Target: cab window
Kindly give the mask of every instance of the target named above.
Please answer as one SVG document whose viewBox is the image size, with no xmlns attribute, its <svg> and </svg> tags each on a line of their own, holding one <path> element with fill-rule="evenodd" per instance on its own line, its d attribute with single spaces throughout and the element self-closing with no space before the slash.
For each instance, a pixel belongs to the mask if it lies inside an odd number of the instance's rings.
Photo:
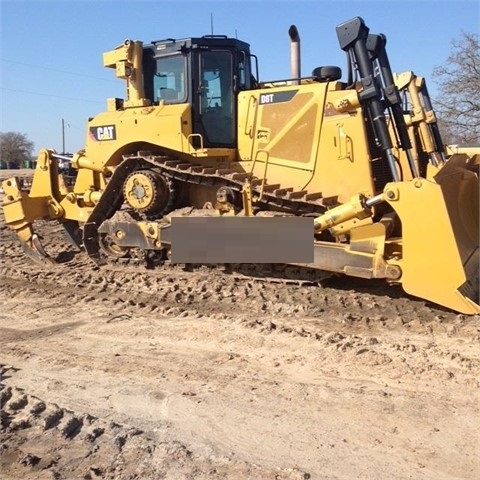
<svg viewBox="0 0 480 480">
<path fill-rule="evenodd" d="M 234 141 L 234 116 L 233 73 L 233 57 L 231 51 L 222 51 L 219 50 L 215 51 L 201 52 L 200 99 L 200 110 L 201 122 L 206 133 L 209 144 L 232 144 Z"/>
<path fill-rule="evenodd" d="M 185 102 L 187 94 L 186 87 L 186 57 L 180 54 L 171 56 L 158 58 L 156 60 L 156 69 L 153 80 L 153 95 L 154 104 L 162 100 L 166 103 L 178 103 Z"/>
</svg>

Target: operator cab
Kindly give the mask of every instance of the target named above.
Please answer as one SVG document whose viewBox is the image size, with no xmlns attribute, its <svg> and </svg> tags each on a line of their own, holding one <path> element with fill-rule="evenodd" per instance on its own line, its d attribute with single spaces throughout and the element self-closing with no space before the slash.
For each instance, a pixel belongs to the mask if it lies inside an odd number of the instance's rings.
<svg viewBox="0 0 480 480">
<path fill-rule="evenodd" d="M 234 147 L 236 143 L 236 96 L 239 91 L 253 89 L 255 81 L 251 72 L 251 57 L 248 43 L 223 36 L 208 36 L 178 40 L 170 39 L 156 41 L 144 46 L 143 55 L 143 69 L 145 96 L 156 106 L 162 101 L 166 104 L 178 104 L 187 103 L 192 104 L 193 132 L 202 135 L 205 147 Z"/>
</svg>

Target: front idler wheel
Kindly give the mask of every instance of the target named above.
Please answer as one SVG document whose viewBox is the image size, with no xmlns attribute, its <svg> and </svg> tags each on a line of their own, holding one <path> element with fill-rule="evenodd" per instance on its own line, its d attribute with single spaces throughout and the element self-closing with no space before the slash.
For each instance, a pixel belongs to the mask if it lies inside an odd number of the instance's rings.
<svg viewBox="0 0 480 480">
<path fill-rule="evenodd" d="M 100 234 L 99 243 L 100 250 L 109 257 L 117 258 L 124 258 L 128 256 L 129 252 L 129 248 L 120 246 L 115 242 L 115 238 L 110 234 Z"/>
</svg>

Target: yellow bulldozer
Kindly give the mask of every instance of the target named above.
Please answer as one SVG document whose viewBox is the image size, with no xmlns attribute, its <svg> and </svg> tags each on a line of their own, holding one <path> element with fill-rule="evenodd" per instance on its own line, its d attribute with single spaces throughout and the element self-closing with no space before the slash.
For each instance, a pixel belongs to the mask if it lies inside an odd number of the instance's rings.
<svg viewBox="0 0 480 480">
<path fill-rule="evenodd" d="M 347 58 L 347 75 L 344 81 L 339 66 L 318 66 L 308 78 L 300 74 L 300 38 L 296 27 L 291 25 L 291 78 L 260 83 L 257 59 L 246 42 L 220 35 L 154 41 L 148 44 L 129 40 L 103 55 L 104 66 L 115 70 L 117 77 L 126 81 L 126 99 L 108 98 L 106 111 L 88 120 L 85 148 L 69 157 L 48 149 L 40 150 L 31 186 L 26 187 L 15 177 L 3 181 L 5 223 L 17 233 L 25 252 L 35 261 L 52 262 L 33 227 L 36 220 L 55 220 L 63 225 L 70 240 L 97 264 L 129 258 L 156 269 L 166 262 L 193 264 L 200 262 L 231 265 L 272 262 L 287 274 L 303 271 L 346 275 L 400 284 L 408 293 L 464 314 L 479 314 L 479 152 L 451 153 L 444 147 L 424 79 L 413 72 L 392 73 L 383 34 L 372 34 L 362 18 L 356 17 L 336 26 L 338 41 Z M 68 183 L 57 165 L 68 160 L 75 173 L 75 180 Z M 252 248 L 234 252 L 229 246 L 244 243 Z"/>
</svg>

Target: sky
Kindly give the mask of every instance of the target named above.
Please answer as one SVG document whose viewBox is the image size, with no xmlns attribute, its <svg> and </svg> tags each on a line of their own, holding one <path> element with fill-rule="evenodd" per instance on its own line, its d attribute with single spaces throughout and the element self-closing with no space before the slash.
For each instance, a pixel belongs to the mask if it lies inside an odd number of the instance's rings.
<svg viewBox="0 0 480 480">
<path fill-rule="evenodd" d="M 125 97 L 125 82 L 115 78 L 115 72 L 102 66 L 102 53 L 113 49 L 127 39 L 140 40 L 145 43 L 164 38 L 188 38 L 213 33 L 236 37 L 249 43 L 259 62 L 259 76 L 261 81 L 290 78 L 290 44 L 288 29 L 294 23 L 297 27 L 301 38 L 302 76 L 309 76 L 315 67 L 323 65 L 339 65 L 346 76 L 346 59 L 338 44 L 335 26 L 357 16 L 362 17 L 372 33 L 384 33 L 387 38 L 387 50 L 392 68 L 397 73 L 409 70 L 425 77 L 432 97 L 437 93 L 433 75 L 434 67 L 445 63 L 450 52 L 452 40 L 460 38 L 462 32 L 480 33 L 480 0 L 315 0 L 240 1 L 126 0 L 0 0 L 0 132 L 13 131 L 23 133 L 34 142 L 35 153 L 42 148 L 51 148 L 72 153 L 84 147 L 87 119 L 105 110 L 107 97 Z"/>
</svg>

